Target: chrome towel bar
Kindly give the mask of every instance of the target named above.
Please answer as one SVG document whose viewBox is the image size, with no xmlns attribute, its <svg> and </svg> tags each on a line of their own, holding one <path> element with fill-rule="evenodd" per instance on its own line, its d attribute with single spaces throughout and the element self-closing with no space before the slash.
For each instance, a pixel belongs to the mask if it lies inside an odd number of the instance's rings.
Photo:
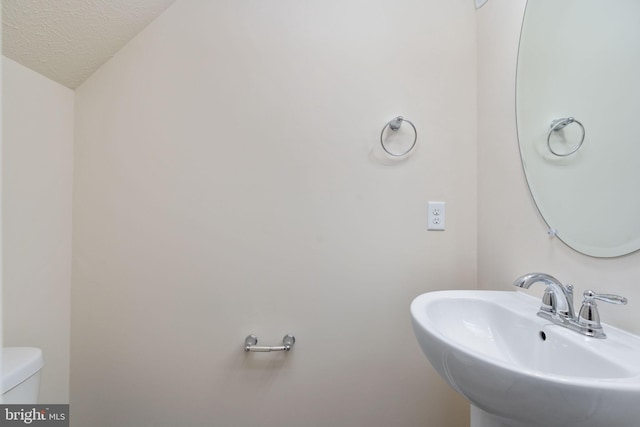
<svg viewBox="0 0 640 427">
<path fill-rule="evenodd" d="M 245 339 L 244 345 L 245 343 L 244 352 L 261 352 L 284 351 L 290 351 L 295 342 L 295 338 L 292 334 L 288 334 L 283 337 L 282 346 L 257 346 L 258 338 L 254 335 L 248 335 Z"/>
</svg>

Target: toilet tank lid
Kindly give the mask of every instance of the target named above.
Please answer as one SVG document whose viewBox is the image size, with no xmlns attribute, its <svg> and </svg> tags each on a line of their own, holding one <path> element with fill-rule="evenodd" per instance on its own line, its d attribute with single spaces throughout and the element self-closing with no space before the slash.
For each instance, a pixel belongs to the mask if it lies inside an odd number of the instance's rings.
<svg viewBox="0 0 640 427">
<path fill-rule="evenodd" d="M 0 387 L 3 394 L 27 379 L 36 373 L 43 367 L 44 363 L 42 352 L 39 348 L 25 347 L 4 347 L 1 354 L 2 362 L 2 367 L 0 375 Z"/>
</svg>

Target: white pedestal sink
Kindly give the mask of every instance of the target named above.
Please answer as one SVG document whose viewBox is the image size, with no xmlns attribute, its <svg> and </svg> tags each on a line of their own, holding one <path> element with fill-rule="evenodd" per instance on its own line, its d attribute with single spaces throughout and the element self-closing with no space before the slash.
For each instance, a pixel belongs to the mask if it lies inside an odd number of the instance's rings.
<svg viewBox="0 0 640 427">
<path fill-rule="evenodd" d="M 590 338 L 535 316 L 540 306 L 539 300 L 520 292 L 480 291 L 442 291 L 420 295 L 410 304 L 414 331 L 422 350 L 439 374 L 460 394 L 472 403 L 471 427 L 627 427 L 640 426 L 640 337 L 603 324 L 607 339 Z"/>
</svg>

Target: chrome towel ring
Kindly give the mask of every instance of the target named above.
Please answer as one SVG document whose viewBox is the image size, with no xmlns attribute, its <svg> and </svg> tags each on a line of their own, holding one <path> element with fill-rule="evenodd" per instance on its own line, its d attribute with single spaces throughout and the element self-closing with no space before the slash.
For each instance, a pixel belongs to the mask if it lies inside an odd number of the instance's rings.
<svg viewBox="0 0 640 427">
<path fill-rule="evenodd" d="M 547 139 L 547 145 L 550 152 L 554 155 L 561 157 L 565 157 L 573 154 L 578 151 L 581 147 L 584 141 L 586 132 L 584 127 L 581 122 L 572 117 L 567 117 L 554 120 L 551 122 L 550 129 Z M 580 126 L 582 134 L 580 141 L 575 149 L 567 153 L 559 153 L 553 150 L 551 146 L 551 137 L 553 133 L 559 131 L 572 123 L 576 123 Z"/>
<path fill-rule="evenodd" d="M 398 116 L 386 123 L 381 132 L 380 137 L 380 142 L 383 149 L 386 153 L 392 156 L 397 157 L 401 157 L 406 155 L 413 150 L 416 144 L 418 135 L 416 128 L 412 122 L 406 119 L 405 120 L 402 116 Z M 385 146 L 384 139 L 384 133 L 387 128 L 394 132 L 398 131 L 402 125 L 403 121 L 407 123 L 412 127 L 414 134 L 414 138 L 412 143 L 409 148 L 405 151 L 401 153 L 395 153 L 391 151 Z"/>
</svg>

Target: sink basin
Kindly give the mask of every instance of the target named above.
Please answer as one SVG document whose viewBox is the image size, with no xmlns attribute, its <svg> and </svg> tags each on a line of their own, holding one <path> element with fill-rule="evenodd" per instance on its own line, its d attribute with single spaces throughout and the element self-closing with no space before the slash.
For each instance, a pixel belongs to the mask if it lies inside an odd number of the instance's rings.
<svg viewBox="0 0 640 427">
<path fill-rule="evenodd" d="M 417 296 L 410 305 L 414 331 L 421 348 L 437 372 L 460 394 L 472 403 L 472 427 L 628 427 L 640 425 L 640 337 L 604 324 L 607 339 L 590 338 L 552 323 L 536 315 L 540 306 L 540 300 L 520 292 L 484 291 L 440 291 Z"/>
</svg>

